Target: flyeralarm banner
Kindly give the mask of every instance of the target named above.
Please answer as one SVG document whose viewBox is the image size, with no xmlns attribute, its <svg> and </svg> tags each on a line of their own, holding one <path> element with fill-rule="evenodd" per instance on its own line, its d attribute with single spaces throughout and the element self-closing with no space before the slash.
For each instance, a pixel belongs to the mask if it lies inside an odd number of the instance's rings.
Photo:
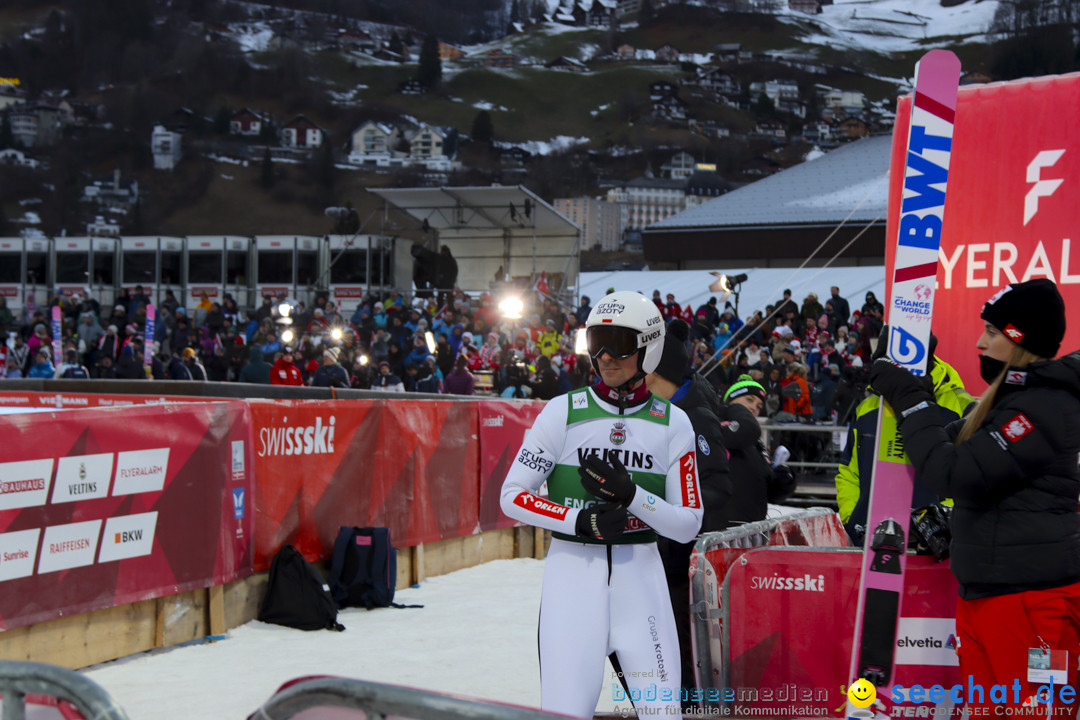
<svg viewBox="0 0 1080 720">
<path fill-rule="evenodd" d="M 61 617 L 225 583 L 251 573 L 254 542 L 254 454 L 250 439 L 250 411 L 242 401 L 0 415 L 0 435 L 5 439 L 0 455 L 0 630 L 23 626 Z"/>
<path fill-rule="evenodd" d="M 1004 285 L 1043 276 L 1056 282 L 1068 308 L 1080 307 L 1080 204 L 1075 200 L 1080 188 L 1080 136 L 1069 119 L 1080 113 L 1080 73 L 960 87 L 956 111 L 945 217 L 941 235 L 933 329 L 939 340 L 937 353 L 958 370 L 968 390 L 977 395 L 987 386 L 980 378 L 976 341 L 983 328 L 979 315 L 984 303 Z M 900 197 L 906 163 L 904 156 L 911 102 L 910 95 L 899 102 L 892 154 L 891 197 Z M 1070 322 L 1059 355 L 1080 349 L 1080 322 Z M 889 207 L 887 236 L 893 236 L 899 216 L 898 204 Z M 892 308 L 892 312 L 918 312 L 918 308 Z"/>
</svg>

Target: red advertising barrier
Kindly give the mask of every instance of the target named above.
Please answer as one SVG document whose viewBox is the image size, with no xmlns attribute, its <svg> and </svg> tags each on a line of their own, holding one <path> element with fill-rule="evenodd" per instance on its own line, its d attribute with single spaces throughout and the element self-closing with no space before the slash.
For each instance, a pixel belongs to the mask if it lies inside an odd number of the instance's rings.
<svg viewBox="0 0 1080 720">
<path fill-rule="evenodd" d="M 1056 282 L 1070 311 L 1080 306 L 1080 239 L 1075 236 L 1080 223 L 1080 203 L 1076 202 L 1076 190 L 1080 185 L 1080 137 L 1073 123 L 1062 120 L 1080 114 L 1080 73 L 960 87 L 951 156 L 947 205 L 941 239 L 933 328 L 940 341 L 938 353 L 958 370 L 969 390 L 978 395 L 986 386 L 980 376 L 975 342 L 982 330 L 980 309 L 995 291 L 1009 283 L 1044 276 Z M 901 198 L 911 101 L 909 96 L 899 102 L 894 133 L 887 237 L 895 237 Z M 1072 319 L 1060 351 L 1064 354 L 1080 349 L 1080 322 Z M 1079 239 L 1075 253 L 1071 239 Z"/>
<path fill-rule="evenodd" d="M 725 631 L 730 660 L 723 684 L 733 716 L 809 717 L 834 715 L 845 704 L 862 555 L 857 549 L 769 547 L 751 550 L 732 566 L 722 586 L 727 605 Z M 952 686 L 960 681 L 955 636 L 957 585 L 947 563 L 935 563 L 931 557 L 913 556 L 908 558 L 902 616 L 898 624 L 894 685 Z M 942 706 L 936 713 L 934 703 L 892 703 L 894 692 L 878 692 L 889 716 L 925 717 L 949 715 Z"/>
<path fill-rule="evenodd" d="M 479 522 L 481 531 L 514 526 L 520 524 L 501 513 L 499 500 L 502 484 L 527 431 L 543 408 L 545 403 L 512 401 L 492 401 L 478 403 L 480 451 L 480 493 Z"/>
<path fill-rule="evenodd" d="M 0 407 L 46 408 L 69 409 L 107 407 L 117 407 L 174 403 L 205 403 L 209 401 L 206 397 L 185 396 L 78 393 L 0 391 Z"/>
<path fill-rule="evenodd" d="M 473 534 L 477 530 L 479 501 L 477 412 L 473 403 L 446 401 L 415 401 L 365 400 L 311 401 L 251 400 L 256 475 L 258 479 L 255 570 L 266 570 L 273 555 L 284 542 L 292 544 L 310 559 L 325 558 L 330 553 L 339 525 L 386 526 L 398 547 Z"/>
<path fill-rule="evenodd" d="M 251 573 L 254 531 L 253 494 L 254 483 L 249 408 L 239 401 L 193 404 L 0 415 L 0 436 L 5 438 L 0 463 L 0 628 L 6 629 L 89 611 L 221 584 Z"/>
</svg>

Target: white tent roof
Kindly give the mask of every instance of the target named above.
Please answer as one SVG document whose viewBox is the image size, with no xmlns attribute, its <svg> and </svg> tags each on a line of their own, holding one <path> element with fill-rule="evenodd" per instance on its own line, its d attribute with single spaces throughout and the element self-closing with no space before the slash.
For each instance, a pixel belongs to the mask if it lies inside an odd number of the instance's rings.
<svg viewBox="0 0 1080 720">
<path fill-rule="evenodd" d="M 438 233 L 439 244 L 448 246 L 459 263 L 458 285 L 467 291 L 489 290 L 499 268 L 514 278 L 533 278 L 543 271 L 562 280 L 558 285 L 552 284 L 553 291 L 577 285 L 580 228 L 539 197 L 524 187 L 460 187 L 375 189 L 371 191 L 414 218 L 419 225 Z"/>
</svg>

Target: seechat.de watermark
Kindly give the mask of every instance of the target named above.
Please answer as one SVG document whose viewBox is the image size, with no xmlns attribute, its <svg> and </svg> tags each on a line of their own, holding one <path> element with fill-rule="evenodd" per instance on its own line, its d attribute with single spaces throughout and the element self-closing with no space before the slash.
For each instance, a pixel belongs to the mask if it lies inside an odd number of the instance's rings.
<svg viewBox="0 0 1080 720">
<path fill-rule="evenodd" d="M 1057 685 L 1045 684 L 1038 686 L 1034 695 L 1027 695 L 1020 680 L 1015 678 L 1010 684 L 995 684 L 987 688 L 980 683 L 974 682 L 973 676 L 968 675 L 966 683 L 958 683 L 948 687 L 937 684 L 925 687 L 917 684 L 909 686 L 893 685 L 889 696 L 892 703 L 929 703 L 942 704 L 950 701 L 956 708 L 964 705 L 969 715 L 1001 716 L 1019 715 L 1076 714 L 1076 688 L 1068 684 Z"/>
</svg>

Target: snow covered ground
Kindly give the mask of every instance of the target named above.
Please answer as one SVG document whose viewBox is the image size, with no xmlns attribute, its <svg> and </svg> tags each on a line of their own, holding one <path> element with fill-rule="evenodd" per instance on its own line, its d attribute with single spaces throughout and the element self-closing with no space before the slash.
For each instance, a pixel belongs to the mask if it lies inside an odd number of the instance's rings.
<svg viewBox="0 0 1080 720">
<path fill-rule="evenodd" d="M 419 587 L 398 591 L 396 602 L 425 605 L 422 609 L 348 609 L 339 614 L 339 620 L 347 629 L 342 634 L 329 631 L 306 632 L 254 621 L 229 631 L 224 641 L 152 651 L 88 668 L 83 673 L 106 689 L 134 720 L 242 720 L 270 697 L 283 682 L 303 675 L 328 674 L 416 687 L 539 708 L 540 694 L 536 637 L 543 562 L 529 559 L 495 561 L 424 581 Z M 606 711 L 621 709 L 611 699 L 610 688 L 605 687 L 597 710 Z"/>
</svg>

